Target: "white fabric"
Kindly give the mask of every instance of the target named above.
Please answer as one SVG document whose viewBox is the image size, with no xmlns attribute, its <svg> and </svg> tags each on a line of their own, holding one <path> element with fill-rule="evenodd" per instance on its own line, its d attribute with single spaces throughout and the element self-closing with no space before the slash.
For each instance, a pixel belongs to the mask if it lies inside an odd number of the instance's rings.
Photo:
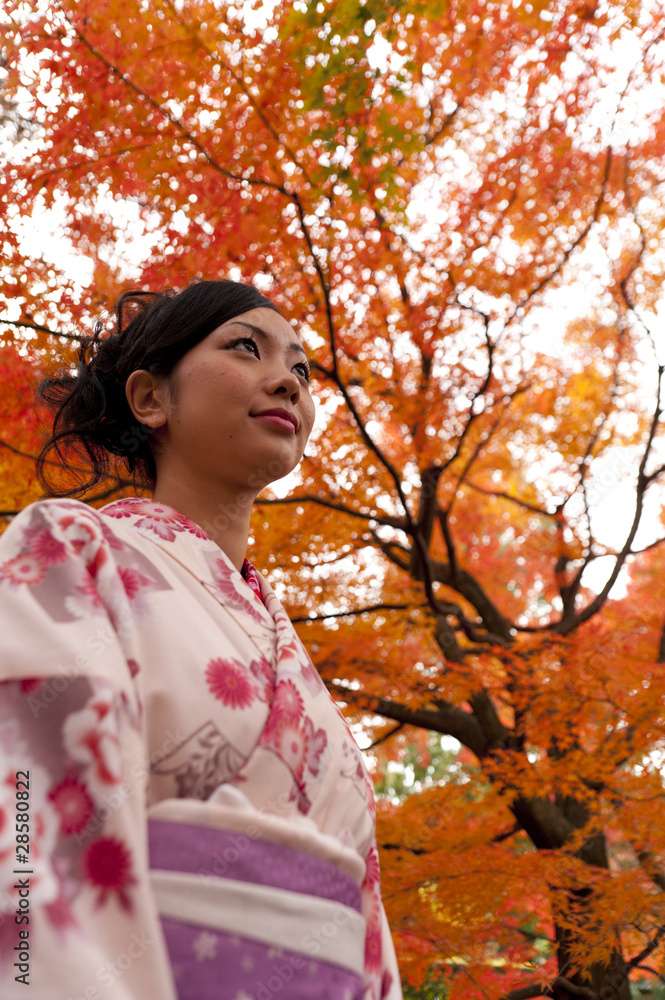
<svg viewBox="0 0 665 1000">
<path fill-rule="evenodd" d="M 365 920 L 356 911 L 341 904 L 295 892 L 218 877 L 210 878 L 178 872 L 152 870 L 150 876 L 160 914 L 191 924 L 240 935 L 342 966 L 362 976 L 364 969 Z"/>
</svg>

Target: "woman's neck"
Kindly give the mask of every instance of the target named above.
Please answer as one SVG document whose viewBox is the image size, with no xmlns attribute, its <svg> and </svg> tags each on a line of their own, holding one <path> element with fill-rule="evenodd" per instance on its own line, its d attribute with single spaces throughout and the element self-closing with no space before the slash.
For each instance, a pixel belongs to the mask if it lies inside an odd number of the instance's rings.
<svg viewBox="0 0 665 1000">
<path fill-rule="evenodd" d="M 250 519 L 255 492 L 235 488 L 211 490 L 209 484 L 204 488 L 194 487 L 189 483 L 178 482 L 176 478 L 160 476 L 155 487 L 154 500 L 169 505 L 188 517 L 203 529 L 210 537 L 222 549 L 238 570 L 242 569 L 248 543 Z"/>
</svg>

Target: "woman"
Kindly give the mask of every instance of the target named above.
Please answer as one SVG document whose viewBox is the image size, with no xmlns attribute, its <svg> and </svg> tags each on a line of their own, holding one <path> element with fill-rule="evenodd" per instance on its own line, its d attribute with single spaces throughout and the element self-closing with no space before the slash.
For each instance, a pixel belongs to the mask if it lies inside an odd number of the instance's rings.
<svg viewBox="0 0 665 1000">
<path fill-rule="evenodd" d="M 120 299 L 116 332 L 83 345 L 78 371 L 47 379 L 42 395 L 56 410 L 53 438 L 41 456 L 75 447 L 90 458 L 95 471 L 73 495 L 101 481 L 117 459 L 154 490 L 153 499 L 123 499 L 96 511 L 73 499 L 48 499 L 23 510 L 0 540 L 0 593 L 3 611 L 2 695 L 0 713 L 4 801 L 0 807 L 4 968 L 3 997 L 24 996 L 27 981 L 41 1000 L 266 1000 L 270 998 L 374 1000 L 401 997 L 398 972 L 380 897 L 372 788 L 360 753 L 270 586 L 245 559 L 252 501 L 267 484 L 293 470 L 301 457 L 315 419 L 306 354 L 290 324 L 253 287 L 228 281 L 201 281 L 179 293 L 128 293 Z"/>
</svg>

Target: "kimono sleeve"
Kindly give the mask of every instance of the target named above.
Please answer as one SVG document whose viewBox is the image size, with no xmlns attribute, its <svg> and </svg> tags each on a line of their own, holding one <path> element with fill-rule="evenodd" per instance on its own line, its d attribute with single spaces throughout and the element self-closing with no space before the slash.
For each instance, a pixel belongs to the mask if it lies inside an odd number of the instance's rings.
<svg viewBox="0 0 665 1000">
<path fill-rule="evenodd" d="M 75 501 L 44 501 L 22 511 L 0 540 L 0 994 L 4 999 L 34 995 L 43 1000 L 139 1000 L 151 996 L 174 1000 L 175 991 L 148 875 L 145 792 L 148 774 L 140 702 L 135 684 L 137 622 L 150 611 L 147 593 L 159 587 L 146 560 L 115 536 L 98 513 Z"/>
</svg>

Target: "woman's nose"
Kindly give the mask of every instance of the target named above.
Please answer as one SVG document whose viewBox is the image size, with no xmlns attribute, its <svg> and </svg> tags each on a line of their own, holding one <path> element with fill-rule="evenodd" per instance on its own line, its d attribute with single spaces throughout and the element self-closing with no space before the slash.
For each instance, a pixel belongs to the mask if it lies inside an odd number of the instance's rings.
<svg viewBox="0 0 665 1000">
<path fill-rule="evenodd" d="M 294 401 L 298 399 L 300 395 L 300 383 L 297 376 L 290 371 L 286 371 L 275 377 L 270 391 L 275 395 L 281 394 L 290 396 Z"/>
</svg>

